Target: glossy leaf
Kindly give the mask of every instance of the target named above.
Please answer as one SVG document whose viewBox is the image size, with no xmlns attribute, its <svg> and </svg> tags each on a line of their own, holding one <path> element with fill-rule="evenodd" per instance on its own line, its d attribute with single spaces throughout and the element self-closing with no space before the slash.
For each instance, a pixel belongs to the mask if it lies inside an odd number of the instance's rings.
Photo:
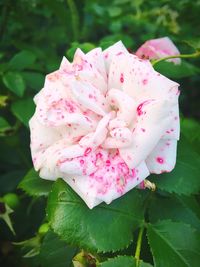
<svg viewBox="0 0 200 267">
<path fill-rule="evenodd" d="M 40 258 L 41 266 L 44 267 L 71 267 L 72 265 L 72 259 L 75 255 L 76 249 L 68 246 L 64 241 L 60 240 L 58 236 L 54 233 L 51 231 L 49 231 L 44 238 L 40 251 Z"/>
<path fill-rule="evenodd" d="M 25 98 L 22 100 L 18 100 L 12 104 L 11 109 L 13 113 L 24 125 L 28 127 L 28 123 L 34 112 L 35 107 L 33 102 L 32 98 Z"/>
<path fill-rule="evenodd" d="M 165 219 L 172 219 L 170 220 L 179 222 L 180 221 L 190 225 L 194 228 L 200 231 L 200 218 L 198 212 L 192 208 L 198 206 L 198 204 L 195 199 L 194 199 L 190 197 L 177 197 L 173 196 L 169 197 L 159 196 L 155 196 L 151 202 L 149 212 L 150 222 L 154 222 Z"/>
<path fill-rule="evenodd" d="M 23 72 L 22 75 L 27 84 L 30 88 L 36 90 L 34 91 L 39 91 L 42 87 L 44 83 L 45 77 L 41 73 L 26 71 L 27 72 Z"/>
<path fill-rule="evenodd" d="M 21 74 L 17 72 L 7 72 L 3 77 L 3 82 L 8 89 L 17 95 L 17 96 L 22 97 L 24 93 L 26 85 L 25 86 L 25 82 Z"/>
<path fill-rule="evenodd" d="M 169 220 L 165 220 L 159 222 L 155 224 L 148 224 L 147 228 L 147 232 L 149 243 L 150 244 L 154 260 L 156 267 L 170 267 L 174 266 L 179 267 L 198 267 L 200 260 L 200 254 L 199 250 L 200 244 L 200 234 L 188 225 L 181 222 L 172 222 Z"/>
<path fill-rule="evenodd" d="M 30 51 L 24 50 L 18 53 L 10 60 L 9 65 L 10 68 L 16 70 L 22 70 L 34 63 L 36 59 L 36 57 L 34 53 Z"/>
<path fill-rule="evenodd" d="M 186 43 L 197 51 L 200 51 L 200 38 L 194 38 L 196 39 L 185 40 L 185 44 Z"/>
<path fill-rule="evenodd" d="M 143 219 L 143 209 L 142 198 L 137 190 L 133 190 L 121 198 L 116 200 L 109 205 L 103 204 L 99 205 L 91 210 L 86 205 L 81 199 L 63 180 L 59 179 L 54 184 L 52 191 L 49 196 L 47 211 L 48 218 L 53 229 L 56 233 L 60 235 L 62 239 L 73 245 L 78 245 L 79 247 L 94 251 L 116 251 L 127 247 L 131 242 L 133 238 L 132 231 L 140 225 Z"/>
<path fill-rule="evenodd" d="M 100 264 L 100 267 L 123 267 L 121 266 L 128 267 L 137 267 L 135 258 L 134 258 L 130 256 L 120 256 L 113 258 L 106 261 Z M 138 267 L 152 267 L 152 265 L 148 263 L 146 263 L 142 261 L 140 261 Z"/>
<path fill-rule="evenodd" d="M 167 77 L 174 79 L 178 79 L 186 77 L 194 76 L 195 75 L 199 75 L 200 71 L 200 69 L 190 63 L 186 62 L 183 59 L 180 65 L 175 65 L 174 63 L 165 61 L 159 62 L 159 63 L 155 65 L 155 69 L 160 73 L 166 76 Z"/>
<path fill-rule="evenodd" d="M 200 153 L 200 123 L 197 121 L 193 119 L 183 118 L 181 121 L 181 129 L 183 133 L 192 144 L 194 149 L 197 153 Z"/>
<path fill-rule="evenodd" d="M 38 173 L 33 169 L 31 169 L 26 175 L 20 183 L 18 187 L 20 188 L 28 194 L 28 195 L 33 196 L 47 196 L 49 193 L 51 189 L 53 183 L 54 182 L 45 180 L 39 177 Z"/>
</svg>

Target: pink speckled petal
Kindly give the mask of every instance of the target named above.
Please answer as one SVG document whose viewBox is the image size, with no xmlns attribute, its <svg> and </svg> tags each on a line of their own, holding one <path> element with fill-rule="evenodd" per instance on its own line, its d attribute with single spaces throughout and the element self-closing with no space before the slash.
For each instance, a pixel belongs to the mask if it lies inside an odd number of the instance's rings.
<svg viewBox="0 0 200 267">
<path fill-rule="evenodd" d="M 180 123 L 179 112 L 179 108 L 178 103 L 173 109 L 172 108 L 170 113 L 172 118 L 172 122 L 166 130 L 164 135 L 161 137 L 164 139 L 174 139 L 179 140 L 180 136 Z"/>
<path fill-rule="evenodd" d="M 108 160 L 106 160 L 112 163 L 105 164 L 100 168 L 93 174 L 89 176 L 78 176 L 75 178 L 68 179 L 64 179 L 73 189 L 74 191 L 78 193 L 81 197 L 91 209 L 103 201 L 109 204 L 115 199 L 121 196 L 136 186 L 148 176 L 149 172 L 145 163 L 143 162 L 133 170 L 129 170 L 124 162 L 117 155 L 112 162 Z"/>
<path fill-rule="evenodd" d="M 179 55 L 180 53 L 179 51 L 172 41 L 167 37 L 163 37 L 163 38 L 154 39 L 147 41 L 136 51 L 136 55 L 141 58 L 157 59 L 169 56 Z M 173 62 L 176 64 L 180 64 L 181 62 L 180 58 L 176 58 L 172 59 L 167 60 Z"/>
<path fill-rule="evenodd" d="M 103 144 L 102 145 L 103 148 L 106 149 L 122 148 L 126 148 L 132 144 L 132 141 L 128 140 L 122 140 L 124 139 L 120 140 L 112 137 L 107 137 Z"/>
<path fill-rule="evenodd" d="M 120 79 L 123 75 L 123 83 L 121 83 L 120 87 L 128 96 L 133 98 L 135 102 L 141 101 L 145 99 L 151 98 L 156 99 L 177 98 L 177 102 L 179 93 L 178 88 L 179 84 L 178 84 L 155 71 L 149 61 L 145 60 L 142 60 L 135 56 L 131 54 L 125 55 L 123 54 L 118 57 L 114 56 L 111 64 L 109 78 L 108 82 L 110 88 L 118 88 Z"/>
<path fill-rule="evenodd" d="M 121 148 L 129 146 L 132 142 L 132 136 L 133 136 L 131 131 L 127 128 L 125 127 L 121 127 L 123 128 L 116 128 L 110 131 L 110 133 L 111 137 L 107 137 L 107 138 L 103 144 L 102 146 L 106 149 L 119 148 Z"/>
<path fill-rule="evenodd" d="M 129 54 L 129 53 L 126 48 L 121 41 L 120 41 L 116 43 L 103 51 L 103 54 L 106 68 L 107 72 L 107 74 L 109 74 L 109 70 L 112 59 L 113 56 L 115 55 L 119 55 L 123 53 L 124 54 Z"/>
<path fill-rule="evenodd" d="M 75 175 L 83 172 L 81 171 L 80 166 L 80 162 L 78 166 L 75 159 L 84 156 L 85 150 L 85 149 L 78 145 L 72 145 L 68 144 L 66 140 L 62 139 L 51 146 L 45 150 L 43 158 L 45 159 L 40 167 L 40 176 L 45 179 L 54 180 L 58 177 L 63 177 L 64 174 L 66 178 L 67 177 L 71 177 L 71 175 Z M 76 167 L 79 166 L 79 168 Z"/>
<path fill-rule="evenodd" d="M 48 147 L 60 140 L 60 134 L 56 129 L 48 127 L 46 127 L 40 123 L 38 121 L 36 116 L 33 116 L 29 122 L 30 129 L 31 133 L 31 150 L 33 162 L 34 166 L 37 171 L 41 168 L 45 159 L 45 157 L 44 153 Z"/>
<path fill-rule="evenodd" d="M 79 144 L 82 146 L 90 147 L 97 146 L 101 145 L 104 141 L 105 140 L 108 133 L 107 127 L 109 122 L 111 119 L 115 114 L 115 112 L 113 111 L 104 116 L 99 122 L 95 132 L 93 133 L 89 133 L 89 134 L 84 136 L 80 141 Z"/>
<path fill-rule="evenodd" d="M 172 118 L 170 112 L 171 108 L 173 108 L 174 103 L 171 101 L 164 100 L 166 101 L 149 101 L 143 102 L 143 105 L 136 111 L 138 112 L 137 123 L 133 132 L 133 139 L 132 143 L 129 147 L 120 149 L 120 155 L 124 160 L 129 167 L 129 168 L 133 168 L 139 164 L 142 160 L 146 158 L 156 145 L 159 141 L 161 137 L 166 130 L 172 122 Z"/>
<path fill-rule="evenodd" d="M 86 54 L 87 59 L 90 64 L 92 64 L 92 65 L 102 76 L 105 80 L 107 83 L 107 75 L 105 65 L 103 53 L 101 48 L 97 48 L 93 49 Z M 101 91 L 101 88 L 100 89 Z"/>
<path fill-rule="evenodd" d="M 136 105 L 134 100 L 125 93 L 124 92 L 117 89 L 110 89 L 107 95 L 107 100 L 109 103 L 113 108 L 118 110 L 117 113 L 117 119 L 123 121 L 128 125 L 134 120 L 135 114 Z"/>
<path fill-rule="evenodd" d="M 113 119 L 109 122 L 109 126 L 108 126 L 110 131 L 111 131 L 116 128 L 125 127 L 127 127 L 127 123 L 125 121 L 121 120 L 117 117 Z"/>
<path fill-rule="evenodd" d="M 98 205 L 102 202 L 102 200 L 97 198 L 96 195 L 90 193 L 90 194 L 86 191 L 88 191 L 88 176 L 76 176 L 75 178 L 71 177 L 66 177 L 68 178 L 63 177 L 63 181 L 64 179 L 66 183 L 69 184 L 72 189 L 80 196 L 90 209 L 91 209 Z M 88 193 L 85 193 L 86 192 Z"/>
<path fill-rule="evenodd" d="M 177 142 L 176 140 L 165 139 L 161 139 L 153 150 L 149 155 L 146 160 L 146 163 L 148 168 L 151 173 L 154 173 L 159 174 L 164 172 L 168 172 L 172 171 L 175 165 L 176 160 L 176 156 Z"/>
<path fill-rule="evenodd" d="M 76 79 L 82 82 L 90 83 L 92 85 L 98 88 L 99 91 L 104 94 L 107 92 L 107 75 L 105 75 L 106 70 L 105 69 L 105 65 L 101 64 L 102 60 L 100 60 L 99 64 L 96 64 L 96 57 L 97 50 L 95 49 L 96 51 L 91 51 L 85 55 L 80 49 L 77 49 L 74 58 L 73 62 L 73 66 L 75 70 L 75 75 Z M 103 55 L 101 51 L 98 51 L 98 58 L 99 58 L 103 59 Z M 99 69 L 99 65 L 102 65 L 102 70 L 100 71 Z"/>
<path fill-rule="evenodd" d="M 59 70 L 66 72 L 70 70 L 71 70 L 72 66 L 71 67 L 72 64 L 68 61 L 66 57 L 63 57 L 63 58 L 60 65 Z"/>
<path fill-rule="evenodd" d="M 72 86 L 73 94 L 76 99 L 79 103 L 81 105 L 84 107 L 89 109 L 98 114 L 102 116 L 104 116 L 110 109 L 107 103 L 105 98 L 101 92 L 95 87 L 88 83 L 81 82 L 79 81 L 75 81 Z"/>
</svg>

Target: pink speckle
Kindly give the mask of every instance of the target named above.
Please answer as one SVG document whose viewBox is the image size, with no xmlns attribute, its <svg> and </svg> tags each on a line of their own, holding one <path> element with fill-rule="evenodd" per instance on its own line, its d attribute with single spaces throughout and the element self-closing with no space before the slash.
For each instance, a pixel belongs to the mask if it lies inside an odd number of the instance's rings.
<svg viewBox="0 0 200 267">
<path fill-rule="evenodd" d="M 145 85 L 149 82 L 147 81 L 149 80 L 145 79 L 142 81 L 143 85 Z"/>
<path fill-rule="evenodd" d="M 141 131 L 143 132 L 147 131 L 143 128 L 141 128 Z"/>
<path fill-rule="evenodd" d="M 160 157 L 157 157 L 156 160 L 159 164 L 163 164 L 164 163 L 164 159 Z"/>
<path fill-rule="evenodd" d="M 131 172 L 132 172 L 132 176 L 135 177 L 136 175 L 135 169 L 132 169 Z"/>
<path fill-rule="evenodd" d="M 120 78 L 120 82 L 123 83 L 124 81 L 124 77 L 123 73 L 121 73 Z"/>
<path fill-rule="evenodd" d="M 86 115 L 85 118 L 88 122 L 92 122 L 91 121 Z"/>
<path fill-rule="evenodd" d="M 106 166 L 110 166 L 111 163 L 110 160 L 106 160 Z"/>
<path fill-rule="evenodd" d="M 102 152 L 101 154 L 100 152 L 96 154 L 96 159 L 98 159 L 102 158 Z"/>
<path fill-rule="evenodd" d="M 142 111 L 143 106 L 152 102 L 153 101 L 155 100 L 153 99 L 149 99 L 151 100 L 147 100 L 138 105 L 137 110 L 138 117 L 139 116 L 143 114 L 145 114 L 147 113 Z"/>
<path fill-rule="evenodd" d="M 90 94 L 87 96 L 91 99 L 94 97 L 92 96 L 94 95 Z"/>
<path fill-rule="evenodd" d="M 76 109 L 73 103 L 72 104 L 72 100 L 71 102 L 66 100 L 65 101 L 65 106 L 68 112 L 70 113 L 74 113 Z"/>
<path fill-rule="evenodd" d="M 139 106 L 138 104 L 137 111 L 138 116 L 139 116 L 143 114 L 142 110 L 143 104 L 142 102 Z"/>
<path fill-rule="evenodd" d="M 116 55 L 118 56 L 124 54 L 122 52 L 118 52 Z"/>
<path fill-rule="evenodd" d="M 87 156 L 90 152 L 91 154 L 92 149 L 91 148 L 87 148 L 84 153 L 84 156 Z"/>
<path fill-rule="evenodd" d="M 82 158 L 80 161 L 81 166 L 82 165 L 84 164 L 84 160 Z"/>
</svg>

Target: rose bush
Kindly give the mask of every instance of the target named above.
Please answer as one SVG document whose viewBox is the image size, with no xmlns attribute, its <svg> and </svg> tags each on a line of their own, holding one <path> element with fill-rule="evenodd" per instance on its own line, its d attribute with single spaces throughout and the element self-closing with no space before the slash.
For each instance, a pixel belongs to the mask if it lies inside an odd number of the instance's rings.
<svg viewBox="0 0 200 267">
<path fill-rule="evenodd" d="M 64 57 L 59 70 L 47 75 L 43 89 L 35 96 L 36 112 L 30 121 L 31 137 L 31 149 L 34 166 L 42 178 L 52 180 L 62 177 L 82 198 L 91 209 L 103 201 L 108 204 L 142 182 L 151 173 L 159 174 L 165 172 L 170 172 L 174 167 L 176 159 L 176 148 L 179 137 L 179 119 L 178 100 L 179 92 L 177 83 L 170 80 L 155 71 L 148 60 L 142 60 L 127 51 L 122 42 L 118 42 L 102 52 L 101 48 L 96 48 L 85 54 L 78 48 L 71 63 Z"/>
</svg>

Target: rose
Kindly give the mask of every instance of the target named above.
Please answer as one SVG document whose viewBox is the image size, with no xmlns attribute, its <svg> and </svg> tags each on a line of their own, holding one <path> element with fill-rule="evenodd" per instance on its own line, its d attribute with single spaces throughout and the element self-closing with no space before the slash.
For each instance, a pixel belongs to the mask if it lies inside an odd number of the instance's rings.
<svg viewBox="0 0 200 267">
<path fill-rule="evenodd" d="M 75 54 L 73 63 L 69 63 L 64 57 L 59 70 L 47 75 L 43 89 L 35 96 L 36 110 L 30 121 L 31 139 L 31 151 L 35 169 L 40 171 L 40 176 L 45 179 L 54 180 L 58 177 L 63 178 L 82 198 L 91 209 L 103 201 L 108 203 L 124 194 L 139 184 L 151 173 L 170 172 L 174 167 L 176 159 L 176 147 L 179 136 L 178 84 L 161 75 L 155 71 L 148 60 L 142 60 L 127 51 L 121 41 L 103 51 L 99 47 L 85 54 L 78 48 Z"/>
<path fill-rule="evenodd" d="M 162 38 L 154 39 L 146 41 L 136 52 L 136 55 L 141 58 L 152 59 L 158 59 L 163 58 L 168 56 L 172 56 L 179 55 L 180 53 L 176 46 L 173 43 L 168 37 L 164 37 Z M 181 62 L 180 58 L 172 58 L 174 59 L 169 59 L 166 61 L 172 62 L 176 64 L 180 64 Z"/>
</svg>

